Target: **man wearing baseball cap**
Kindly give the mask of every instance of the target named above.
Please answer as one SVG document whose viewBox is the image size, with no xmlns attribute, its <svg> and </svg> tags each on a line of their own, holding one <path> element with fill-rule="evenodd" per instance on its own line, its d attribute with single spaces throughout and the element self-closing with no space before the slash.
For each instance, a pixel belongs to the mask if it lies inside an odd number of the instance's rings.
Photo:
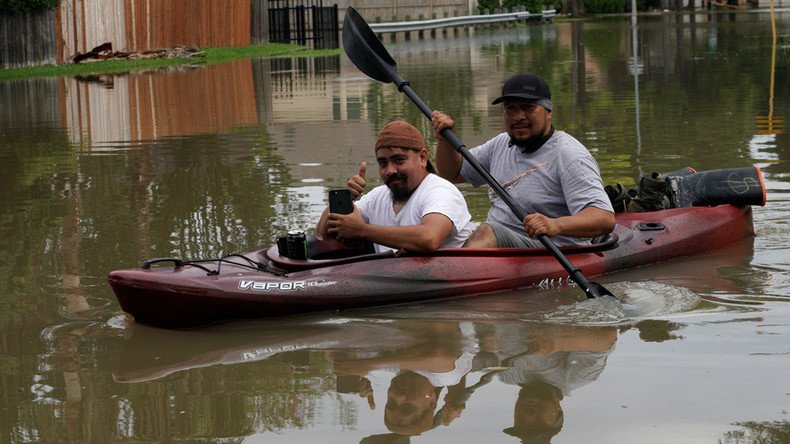
<svg viewBox="0 0 790 444">
<path fill-rule="evenodd" d="M 587 149 L 577 140 L 566 132 L 556 131 L 551 123 L 553 107 L 551 92 L 547 83 L 535 74 L 526 73 L 513 76 L 505 81 L 501 96 L 493 100 L 493 105 L 502 104 L 505 131 L 470 151 L 484 167 L 526 211 L 527 216 L 520 222 L 493 190 L 489 190 L 491 205 L 486 222 L 480 225 L 464 245 L 470 247 L 541 247 L 542 243 L 536 237 L 542 234 L 552 237 L 557 246 L 589 244 L 592 238 L 611 232 L 614 227 L 614 212 L 604 188 L 597 163 Z M 432 122 L 438 142 L 436 156 L 438 174 L 454 183 L 468 182 L 475 186 L 486 184 L 485 180 L 440 134 L 445 127 L 454 130 L 456 124 L 451 117 L 439 111 L 433 111 Z"/>
<path fill-rule="evenodd" d="M 355 199 L 361 197 L 356 203 L 353 213 L 347 215 L 331 213 L 326 209 L 319 220 L 317 232 L 321 236 L 331 234 L 341 241 L 359 239 L 373 242 L 377 252 L 402 249 L 415 252 L 430 252 L 442 247 L 461 247 L 472 231 L 471 218 L 464 197 L 454 185 L 437 175 L 429 159 L 424 139 L 417 128 L 402 120 L 395 120 L 384 126 L 378 136 L 375 145 L 375 152 L 382 184 L 362 196 L 366 183 L 366 163 L 361 161 L 359 172 L 346 183 Z"/>
</svg>

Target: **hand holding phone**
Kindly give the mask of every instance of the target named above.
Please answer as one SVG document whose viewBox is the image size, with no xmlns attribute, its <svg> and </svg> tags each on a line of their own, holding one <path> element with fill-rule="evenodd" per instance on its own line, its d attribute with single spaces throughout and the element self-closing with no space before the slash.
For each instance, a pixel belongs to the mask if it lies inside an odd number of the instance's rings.
<svg viewBox="0 0 790 444">
<path fill-rule="evenodd" d="M 349 189 L 344 188 L 344 189 L 329 190 L 329 209 L 330 213 L 344 214 L 348 214 L 352 213 L 354 208 L 353 203 L 352 195 Z"/>
</svg>

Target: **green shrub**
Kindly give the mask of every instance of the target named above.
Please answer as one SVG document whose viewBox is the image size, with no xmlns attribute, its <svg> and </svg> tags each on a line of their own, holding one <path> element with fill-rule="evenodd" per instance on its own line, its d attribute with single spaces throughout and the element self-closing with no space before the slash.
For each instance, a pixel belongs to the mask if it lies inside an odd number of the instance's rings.
<svg viewBox="0 0 790 444">
<path fill-rule="evenodd" d="M 560 11 L 562 8 L 563 4 L 562 0 L 544 0 L 544 9 L 546 10 L 550 10 L 552 9 L 556 11 Z"/>
<path fill-rule="evenodd" d="M 479 0 L 478 5 L 478 12 L 482 13 L 487 9 L 491 13 L 498 9 L 503 9 L 509 12 L 512 12 L 518 10 L 527 11 L 533 13 L 538 13 L 546 9 L 559 9 L 562 5 L 562 0 L 502 0 L 500 4 L 500 0 Z"/>
<path fill-rule="evenodd" d="M 538 13 L 545 9 L 558 9 L 562 4 L 562 0 L 503 0 L 502 7 L 511 12 L 517 10 L 527 11 L 533 13 Z"/>
<path fill-rule="evenodd" d="M 57 8 L 60 4 L 61 0 L 0 0 L 0 14 L 15 14 L 43 10 L 49 10 Z"/>
<path fill-rule="evenodd" d="M 478 11 L 480 14 L 484 13 L 487 9 L 489 13 L 493 13 L 498 8 L 500 8 L 500 4 L 499 0 L 478 0 Z"/>
<path fill-rule="evenodd" d="M 618 13 L 625 12 L 627 0 L 584 0 L 585 11 L 588 13 L 595 14 Z"/>
</svg>

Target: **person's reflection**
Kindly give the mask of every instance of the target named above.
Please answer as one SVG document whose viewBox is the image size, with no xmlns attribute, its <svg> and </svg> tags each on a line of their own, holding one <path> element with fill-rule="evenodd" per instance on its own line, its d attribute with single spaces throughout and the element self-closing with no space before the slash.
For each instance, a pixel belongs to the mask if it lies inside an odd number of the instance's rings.
<svg viewBox="0 0 790 444">
<path fill-rule="evenodd" d="M 473 370 L 475 339 L 470 323 L 409 322 L 408 330 L 425 339 L 420 344 L 370 357 L 362 357 L 334 354 L 335 370 L 338 375 L 338 392 L 354 392 L 367 399 L 371 409 L 376 409 L 370 382 L 364 376 L 375 369 L 395 372 L 387 391 L 387 398 L 384 410 L 384 425 L 394 435 L 385 435 L 393 438 L 420 435 L 440 425 L 447 426 L 460 416 L 465 406 L 465 397 L 458 395 L 464 392 L 467 373 Z M 381 440 L 384 434 L 375 438 Z"/>
<path fill-rule="evenodd" d="M 514 408 L 514 425 L 504 430 L 506 434 L 520 438 L 525 443 L 548 443 L 563 428 L 564 418 L 560 400 L 572 391 L 597 379 L 605 367 L 607 357 L 613 351 L 617 336 L 616 328 L 589 328 L 555 325 L 536 325 L 525 328 L 512 325 L 493 326 L 495 338 L 489 338 L 481 343 L 497 346 L 495 353 L 499 356 L 505 356 L 498 377 L 503 383 L 521 386 Z M 527 344 L 527 351 L 517 352 Z"/>
<path fill-rule="evenodd" d="M 509 435 L 521 438 L 521 442 L 538 443 L 548 443 L 563 427 L 564 417 L 560 402 L 563 397 L 561 390 L 551 384 L 540 381 L 532 381 L 521 386 L 514 410 L 514 426 L 503 430 Z"/>
<path fill-rule="evenodd" d="M 401 435 L 418 435 L 432 428 L 439 395 L 441 387 L 434 387 L 427 378 L 412 371 L 405 371 L 400 373 L 392 379 L 388 390 L 384 416 L 384 423 L 388 430 Z"/>
</svg>

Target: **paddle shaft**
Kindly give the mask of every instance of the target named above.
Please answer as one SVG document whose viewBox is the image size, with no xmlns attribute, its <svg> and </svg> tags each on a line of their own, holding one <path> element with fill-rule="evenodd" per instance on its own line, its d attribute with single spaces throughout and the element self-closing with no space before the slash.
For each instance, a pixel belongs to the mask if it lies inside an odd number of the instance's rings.
<svg viewBox="0 0 790 444">
<path fill-rule="evenodd" d="M 518 220 L 523 222 L 526 212 L 509 194 L 493 176 L 483 167 L 451 129 L 446 128 L 441 131 L 442 137 L 450 143 L 457 152 L 476 170 L 495 191 L 511 210 Z M 537 235 L 538 240 L 545 246 L 569 274 L 570 278 L 585 291 L 588 298 L 595 298 L 590 289 L 590 283 L 578 268 L 573 265 L 558 248 L 545 234 Z M 397 75 L 392 75 L 393 79 L 399 90 L 405 94 L 420 110 L 430 121 L 432 117 L 432 111 L 420 98 L 404 80 Z"/>
</svg>

